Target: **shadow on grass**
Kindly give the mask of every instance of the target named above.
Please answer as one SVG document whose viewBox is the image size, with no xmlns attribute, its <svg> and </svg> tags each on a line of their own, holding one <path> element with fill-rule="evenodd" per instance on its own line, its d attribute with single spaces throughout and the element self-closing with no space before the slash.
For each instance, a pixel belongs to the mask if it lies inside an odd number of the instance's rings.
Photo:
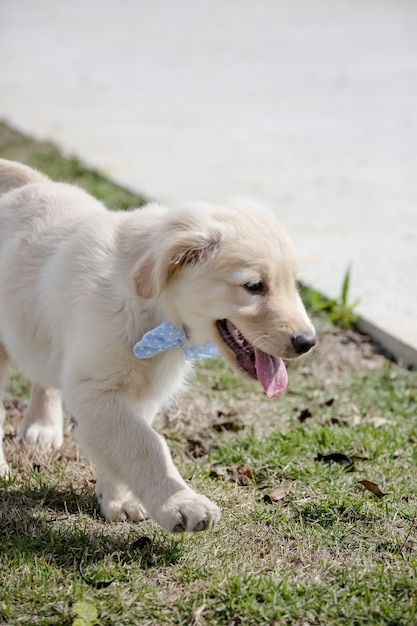
<svg viewBox="0 0 417 626">
<path fill-rule="evenodd" d="M 2 480 L 4 486 L 0 486 L 0 549 L 3 554 L 7 554 L 11 562 L 19 562 L 22 558 L 45 558 L 57 566 L 74 571 L 82 560 L 90 565 L 102 562 L 110 557 L 119 564 L 134 564 L 143 569 L 165 567 L 176 563 L 182 555 L 182 543 L 169 535 L 157 535 L 161 532 L 148 521 L 137 524 L 126 522 L 107 523 L 97 514 L 95 497 L 91 488 L 76 492 L 71 486 L 15 486 Z"/>
</svg>

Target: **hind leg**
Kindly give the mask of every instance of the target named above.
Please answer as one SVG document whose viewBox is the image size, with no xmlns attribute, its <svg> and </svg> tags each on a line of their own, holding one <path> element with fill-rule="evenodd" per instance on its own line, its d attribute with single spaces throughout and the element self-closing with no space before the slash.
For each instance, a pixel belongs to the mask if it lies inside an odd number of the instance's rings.
<svg viewBox="0 0 417 626">
<path fill-rule="evenodd" d="M 0 344 L 0 476 L 4 476 L 10 471 L 4 456 L 3 446 L 4 424 L 6 414 L 3 403 L 3 396 L 7 379 L 8 369 L 10 362 L 9 356 L 1 343 Z"/>
<path fill-rule="evenodd" d="M 17 439 L 21 440 L 30 445 L 35 445 L 47 450 L 59 448 L 63 442 L 63 416 L 61 396 L 60 390 L 52 389 L 46 389 L 33 382 L 31 389 L 29 405 L 25 411 L 21 425 L 19 429 Z"/>
<path fill-rule="evenodd" d="M 146 513 L 139 501 L 133 494 L 127 486 L 110 478 L 101 468 L 97 468 L 97 472 L 96 493 L 102 515 L 109 521 L 123 521 L 127 520 L 136 521 L 140 521 L 146 518 Z"/>
</svg>

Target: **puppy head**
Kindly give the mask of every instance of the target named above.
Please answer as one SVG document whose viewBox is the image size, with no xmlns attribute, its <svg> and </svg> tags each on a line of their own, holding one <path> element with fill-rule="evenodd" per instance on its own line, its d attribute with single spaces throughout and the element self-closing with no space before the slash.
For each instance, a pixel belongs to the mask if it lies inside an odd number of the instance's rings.
<svg viewBox="0 0 417 626">
<path fill-rule="evenodd" d="M 159 297 L 170 321 L 185 328 L 193 345 L 200 345 L 208 341 L 213 342 L 233 368 L 245 375 L 260 381 L 269 396 L 279 395 L 286 386 L 286 373 L 282 359 L 292 359 L 309 350 L 315 343 L 315 333 L 296 289 L 296 261 L 292 243 L 271 212 L 251 203 L 238 201 L 224 206 L 196 205 L 168 214 L 151 247 L 136 269 L 135 284 L 138 295 L 143 298 Z"/>
</svg>

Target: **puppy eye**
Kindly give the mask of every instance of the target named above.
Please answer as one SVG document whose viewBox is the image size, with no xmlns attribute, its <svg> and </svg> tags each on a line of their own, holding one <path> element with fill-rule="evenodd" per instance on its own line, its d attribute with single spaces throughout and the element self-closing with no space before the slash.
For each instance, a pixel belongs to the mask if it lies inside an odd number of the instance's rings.
<svg viewBox="0 0 417 626">
<path fill-rule="evenodd" d="M 244 289 L 248 292 L 252 294 L 264 294 L 266 290 L 265 291 L 265 286 L 263 282 L 259 281 L 261 282 L 253 283 L 247 283 L 243 285 Z"/>
</svg>

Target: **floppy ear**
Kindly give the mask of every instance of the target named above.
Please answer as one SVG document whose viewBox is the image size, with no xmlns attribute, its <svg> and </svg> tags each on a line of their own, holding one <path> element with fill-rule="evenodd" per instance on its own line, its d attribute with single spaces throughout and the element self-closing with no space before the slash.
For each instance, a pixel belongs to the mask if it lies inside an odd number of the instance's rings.
<svg viewBox="0 0 417 626">
<path fill-rule="evenodd" d="M 161 263 L 156 254 L 149 253 L 146 257 L 141 260 L 135 269 L 134 282 L 137 295 L 142 298 L 149 299 L 157 297 L 162 289 L 163 281 L 162 271 L 160 267 Z"/>
<path fill-rule="evenodd" d="M 157 297 L 168 280 L 185 266 L 196 265 L 206 262 L 215 255 L 220 244 L 221 236 L 219 231 L 211 229 L 207 232 L 183 231 L 179 233 L 174 231 L 167 235 L 162 249 L 150 251 L 139 263 L 135 271 L 134 280 L 136 291 L 141 298 L 148 299 Z"/>
</svg>

